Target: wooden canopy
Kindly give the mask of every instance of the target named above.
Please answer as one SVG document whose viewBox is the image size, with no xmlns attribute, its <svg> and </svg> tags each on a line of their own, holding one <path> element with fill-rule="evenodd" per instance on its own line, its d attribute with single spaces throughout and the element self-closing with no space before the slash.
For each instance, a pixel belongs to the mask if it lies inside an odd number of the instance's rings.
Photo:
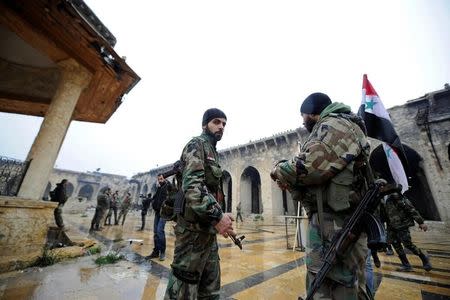
<svg viewBox="0 0 450 300">
<path fill-rule="evenodd" d="M 140 78 L 113 49 L 116 41 L 114 37 L 82 0 L 1 0 L 0 8 L 0 111 L 21 114 L 44 116 L 52 99 L 59 81 L 60 72 L 57 63 L 72 58 L 92 73 L 92 78 L 88 87 L 81 95 L 74 111 L 73 120 L 104 123 L 109 119 L 121 103 L 122 96 L 131 90 Z"/>
</svg>

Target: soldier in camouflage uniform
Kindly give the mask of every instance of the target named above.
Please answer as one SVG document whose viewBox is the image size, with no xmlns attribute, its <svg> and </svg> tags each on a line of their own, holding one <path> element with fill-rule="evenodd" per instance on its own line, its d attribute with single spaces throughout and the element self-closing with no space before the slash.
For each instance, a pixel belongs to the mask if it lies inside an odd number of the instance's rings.
<svg viewBox="0 0 450 300">
<path fill-rule="evenodd" d="M 121 225 L 123 226 L 127 215 L 132 205 L 131 193 L 127 192 L 122 201 L 118 218 L 117 219 L 117 223 L 116 221 L 115 225 L 118 225 L 120 221 L 121 217 L 122 219 L 122 223 Z"/>
<path fill-rule="evenodd" d="M 98 231 L 101 230 L 100 226 L 101 222 L 109 208 L 110 202 L 110 188 L 107 188 L 104 192 L 99 194 L 97 197 L 97 205 L 95 213 L 93 218 L 91 224 L 90 230 L 94 230 Z"/>
<path fill-rule="evenodd" d="M 387 196 L 382 200 L 381 211 L 382 220 L 387 222 L 387 229 L 388 243 L 393 245 L 402 263 L 402 267 L 397 270 L 400 271 L 411 271 L 412 269 L 404 251 L 402 244 L 414 254 L 420 257 L 423 264 L 423 268 L 427 271 L 431 270 L 432 266 L 427 255 L 422 250 L 412 243 L 409 228 L 414 226 L 414 220 L 419 224 L 419 228 L 426 232 L 428 228 L 423 219 L 411 203 L 405 196 L 399 193 L 394 193 L 394 194 Z"/>
<path fill-rule="evenodd" d="M 365 128 L 362 120 L 351 112 L 349 107 L 341 103 L 332 103 L 329 97 L 322 93 L 313 93 L 305 99 L 300 109 L 304 124 L 310 135 L 301 146 L 300 153 L 292 159 L 278 162 L 272 171 L 271 175 L 281 188 L 289 190 L 295 200 L 300 201 L 306 211 L 309 218 L 309 223 L 306 252 L 306 262 L 307 270 L 306 283 L 308 290 L 323 262 L 322 258 L 335 233 L 343 227 L 344 220 L 350 216 L 364 192 L 364 178 L 361 174 L 361 167 L 364 155 L 368 155 L 369 147 L 366 137 Z M 313 299 L 371 299 L 366 289 L 364 272 L 367 253 L 367 236 L 363 233 L 360 237 L 337 262 L 328 274 L 322 285 L 316 293 Z"/>
<path fill-rule="evenodd" d="M 222 171 L 218 162 L 218 154 L 216 150 L 216 144 L 222 137 L 226 123 L 226 116 L 220 109 L 208 109 L 204 114 L 202 122 L 203 133 L 189 141 L 183 150 L 181 157 L 183 166 L 181 187 L 185 197 L 184 211 L 176 216 L 174 258 L 167 288 L 164 299 L 219 299 L 220 283 L 220 267 L 216 233 L 221 234 L 226 237 L 231 234 L 235 235 L 232 226 L 232 217 L 228 214 L 224 214 L 217 202 L 217 194 L 221 192 L 220 187 Z"/>
</svg>

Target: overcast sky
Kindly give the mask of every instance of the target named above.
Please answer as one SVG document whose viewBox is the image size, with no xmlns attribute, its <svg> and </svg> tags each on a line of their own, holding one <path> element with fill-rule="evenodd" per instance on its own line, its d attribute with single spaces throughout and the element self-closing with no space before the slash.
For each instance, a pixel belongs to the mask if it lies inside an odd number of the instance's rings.
<svg viewBox="0 0 450 300">
<path fill-rule="evenodd" d="M 56 167 L 79 171 L 92 171 L 99 167 L 104 172 L 130 176 L 177 160 L 185 143 L 192 137 L 201 133 L 201 118 L 206 108 L 218 107 L 227 114 L 228 122 L 223 139 L 218 145 L 219 150 L 299 127 L 301 123 L 299 108 L 302 100 L 310 93 L 320 91 L 328 94 L 332 100 L 347 103 L 356 111 L 361 99 L 362 76 L 365 72 L 387 108 L 442 88 L 446 82 L 450 82 L 450 0 L 418 1 L 266 1 L 262 0 L 216 1 L 134 1 L 84 0 L 117 39 L 116 52 L 121 56 L 127 56 L 127 62 L 143 79 L 123 99 L 123 103 L 106 124 L 72 122 L 56 162 Z M 0 113 L 0 155 L 21 159 L 25 159 L 42 122 L 42 118 Z"/>
</svg>

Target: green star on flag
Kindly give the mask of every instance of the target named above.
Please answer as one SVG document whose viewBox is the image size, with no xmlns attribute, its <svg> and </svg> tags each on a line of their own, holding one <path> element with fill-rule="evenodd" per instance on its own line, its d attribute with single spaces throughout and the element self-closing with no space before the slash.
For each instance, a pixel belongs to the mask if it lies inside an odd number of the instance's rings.
<svg viewBox="0 0 450 300">
<path fill-rule="evenodd" d="M 374 105 L 375 105 L 378 103 L 376 102 L 372 99 L 371 98 L 369 102 L 366 101 L 365 103 L 366 105 L 366 109 L 374 110 L 372 109 L 374 109 Z"/>
<path fill-rule="evenodd" d="M 387 148 L 385 152 L 388 159 L 391 158 L 392 158 L 391 153 L 392 152 L 392 148 Z"/>
</svg>

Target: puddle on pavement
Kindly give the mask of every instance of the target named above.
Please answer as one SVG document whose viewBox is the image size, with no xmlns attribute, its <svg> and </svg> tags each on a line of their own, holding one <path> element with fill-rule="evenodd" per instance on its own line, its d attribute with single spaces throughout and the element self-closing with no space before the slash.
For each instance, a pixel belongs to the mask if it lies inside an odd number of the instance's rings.
<svg viewBox="0 0 450 300">
<path fill-rule="evenodd" d="M 95 297 L 99 299 L 155 299 L 156 295 L 163 295 L 167 284 L 167 279 L 161 280 L 160 276 L 151 274 L 152 268 L 152 263 L 133 251 L 128 243 L 122 241 L 117 243 L 112 243 L 105 248 L 114 251 L 119 251 L 126 258 L 114 264 L 98 266 L 94 263 L 95 256 L 89 256 L 63 262 L 44 268 L 31 268 L 13 275 L 0 277 L 0 299 L 83 299 Z M 102 255 L 106 255 L 107 251 L 102 251 Z"/>
</svg>

